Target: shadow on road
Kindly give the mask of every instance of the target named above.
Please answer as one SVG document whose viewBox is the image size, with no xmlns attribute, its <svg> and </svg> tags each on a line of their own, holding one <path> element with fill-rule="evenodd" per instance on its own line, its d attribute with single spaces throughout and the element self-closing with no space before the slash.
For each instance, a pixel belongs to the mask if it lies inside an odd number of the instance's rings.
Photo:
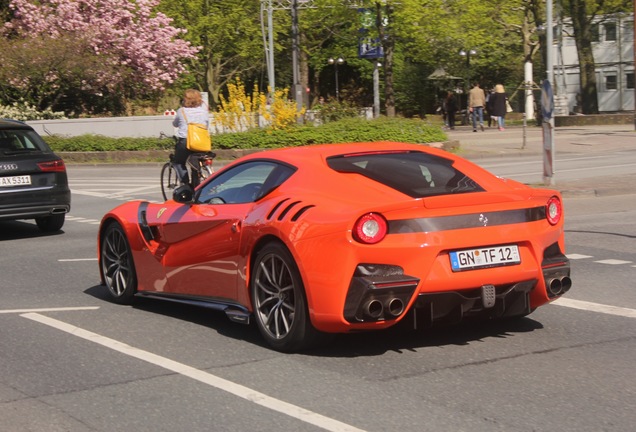
<svg viewBox="0 0 636 432">
<path fill-rule="evenodd" d="M 399 352 L 414 351 L 421 348 L 455 345 L 464 345 L 490 338 L 506 338 L 513 337 L 517 334 L 530 332 L 543 328 L 542 324 L 525 316 L 521 318 L 480 322 L 467 321 L 458 325 L 437 327 L 420 330 L 413 330 L 406 324 L 402 323 L 385 330 L 360 333 L 337 335 L 323 346 L 305 351 L 301 355 L 340 358 L 378 356 L 390 351 Z M 159 314 L 209 328 L 226 337 L 244 341 L 264 348 L 268 348 L 254 324 L 247 326 L 230 322 L 224 313 L 204 308 L 158 300 L 138 298 L 132 307 L 151 313 Z M 97 285 L 84 290 L 86 294 L 110 303 L 110 299 L 105 286 Z"/>
<path fill-rule="evenodd" d="M 51 233 L 43 232 L 38 228 L 34 221 L 0 221 L 0 241 L 24 239 L 29 238 L 39 238 L 64 234 L 63 230 Z"/>
</svg>

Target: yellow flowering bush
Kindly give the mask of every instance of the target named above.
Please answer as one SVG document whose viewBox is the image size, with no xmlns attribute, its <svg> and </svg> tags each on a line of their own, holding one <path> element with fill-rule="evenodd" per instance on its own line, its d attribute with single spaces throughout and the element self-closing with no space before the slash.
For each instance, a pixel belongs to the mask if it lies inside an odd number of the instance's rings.
<svg viewBox="0 0 636 432">
<path fill-rule="evenodd" d="M 296 102 L 288 99 L 288 89 L 283 89 L 274 91 L 274 99 L 270 106 L 267 103 L 267 98 L 265 94 L 260 94 L 261 103 L 259 107 L 259 113 L 269 125 L 271 129 L 276 130 L 285 129 L 298 123 L 299 116 L 303 116 L 306 111 L 304 107 L 298 112 Z"/>
<path fill-rule="evenodd" d="M 214 117 L 214 122 L 218 129 L 219 125 L 224 131 L 237 132 L 253 128 L 257 126 L 257 120 L 255 115 L 259 102 L 259 95 L 254 91 L 250 97 L 245 91 L 245 87 L 240 78 L 237 78 L 235 83 L 229 83 L 227 87 L 228 89 L 228 98 L 226 99 L 222 94 L 219 96 L 220 102 L 218 107 L 218 111 Z"/>
<path fill-rule="evenodd" d="M 300 116 L 304 115 L 305 108 L 298 112 L 295 102 L 288 99 L 288 89 L 276 90 L 272 101 L 269 103 L 267 94 L 259 91 L 255 84 L 251 96 L 246 93 L 244 85 L 238 77 L 235 83 L 228 84 L 228 97 L 220 96 L 220 101 L 214 121 L 216 128 L 226 132 L 237 132 L 252 129 L 258 126 L 258 116 L 260 115 L 269 128 L 275 130 L 285 129 L 296 124 Z"/>
</svg>

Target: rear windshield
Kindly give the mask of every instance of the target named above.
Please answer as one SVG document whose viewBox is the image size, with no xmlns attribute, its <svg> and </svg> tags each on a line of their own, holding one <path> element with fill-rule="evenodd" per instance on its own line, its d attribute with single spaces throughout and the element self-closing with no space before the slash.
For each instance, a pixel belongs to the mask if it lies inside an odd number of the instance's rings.
<svg viewBox="0 0 636 432">
<path fill-rule="evenodd" d="M 447 159 L 415 151 L 408 152 L 370 153 L 336 156 L 328 158 L 327 163 L 334 170 L 344 173 L 358 173 L 401 192 L 414 198 L 418 198 L 439 195 L 468 193 L 485 191 L 475 181 L 452 166 L 452 161 Z"/>
<path fill-rule="evenodd" d="M 25 153 L 40 152 L 47 152 L 51 150 L 35 131 L 27 129 L 9 129 L 7 130 L 0 130 L 0 156 Z"/>
</svg>

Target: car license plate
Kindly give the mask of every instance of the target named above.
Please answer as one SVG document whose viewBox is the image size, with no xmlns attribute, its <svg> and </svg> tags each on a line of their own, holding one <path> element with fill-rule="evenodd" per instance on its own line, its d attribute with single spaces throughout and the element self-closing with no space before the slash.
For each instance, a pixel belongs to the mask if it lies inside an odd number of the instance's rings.
<svg viewBox="0 0 636 432">
<path fill-rule="evenodd" d="M 0 187 L 16 186 L 23 185 L 31 185 L 31 176 L 27 175 L 22 176 L 0 177 Z"/>
<path fill-rule="evenodd" d="M 459 271 L 480 268 L 517 264 L 521 262 L 517 245 L 503 245 L 505 246 L 488 247 L 466 250 L 450 252 L 450 258 L 451 266 L 453 271 Z"/>
</svg>

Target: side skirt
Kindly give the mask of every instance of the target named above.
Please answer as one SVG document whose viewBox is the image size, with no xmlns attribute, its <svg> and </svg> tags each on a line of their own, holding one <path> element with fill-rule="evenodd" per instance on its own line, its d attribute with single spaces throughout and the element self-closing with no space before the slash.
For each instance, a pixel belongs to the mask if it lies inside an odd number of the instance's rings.
<svg viewBox="0 0 636 432">
<path fill-rule="evenodd" d="M 160 300 L 206 308 L 218 311 L 224 312 L 231 321 L 242 324 L 249 324 L 251 315 L 248 309 L 241 305 L 214 299 L 193 297 L 178 296 L 167 294 L 163 294 L 140 292 L 135 294 L 136 297 Z"/>
</svg>

